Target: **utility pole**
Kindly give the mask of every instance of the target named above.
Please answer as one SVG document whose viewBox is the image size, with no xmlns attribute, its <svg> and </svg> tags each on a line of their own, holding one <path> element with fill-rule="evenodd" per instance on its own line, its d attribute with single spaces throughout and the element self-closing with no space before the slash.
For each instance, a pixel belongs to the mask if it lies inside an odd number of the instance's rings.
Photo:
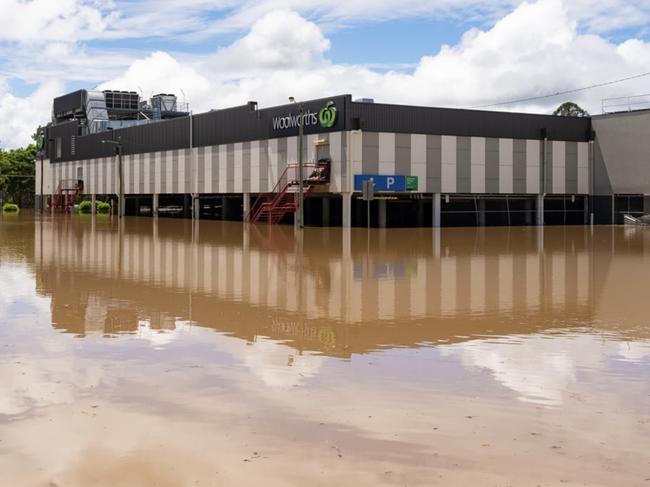
<svg viewBox="0 0 650 487">
<path fill-rule="evenodd" d="M 304 224 L 303 201 L 304 197 L 303 190 L 304 192 L 303 183 L 303 150 L 304 128 L 304 105 L 301 103 L 297 103 L 294 97 L 290 97 L 289 100 L 298 106 L 299 112 L 299 129 L 298 152 L 298 194 L 296 222 L 298 228 L 300 229 L 304 228 Z"/>
</svg>

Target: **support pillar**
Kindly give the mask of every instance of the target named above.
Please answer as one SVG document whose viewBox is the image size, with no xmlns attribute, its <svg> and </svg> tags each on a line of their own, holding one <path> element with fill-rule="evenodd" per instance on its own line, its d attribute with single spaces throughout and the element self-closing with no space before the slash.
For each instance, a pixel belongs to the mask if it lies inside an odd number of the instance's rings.
<svg viewBox="0 0 650 487">
<path fill-rule="evenodd" d="M 183 197 L 183 214 L 184 218 L 191 218 L 192 216 L 192 201 L 191 194 L 184 194 Z"/>
<path fill-rule="evenodd" d="M 342 228 L 351 228 L 351 209 L 352 193 L 343 193 L 342 196 Z"/>
<path fill-rule="evenodd" d="M 193 194 L 192 199 L 192 218 L 196 220 L 200 220 L 200 212 L 201 208 L 200 199 L 198 194 Z"/>
<path fill-rule="evenodd" d="M 383 199 L 377 200 L 378 204 L 378 228 L 386 228 L 387 222 L 387 200 Z"/>
<path fill-rule="evenodd" d="M 611 200 L 611 224 L 614 225 L 616 224 L 616 196 L 612 193 Z"/>
<path fill-rule="evenodd" d="M 152 217 L 158 217 L 159 213 L 159 194 L 155 193 L 152 196 Z"/>
<path fill-rule="evenodd" d="M 538 195 L 537 197 L 536 214 L 536 225 L 539 226 L 543 226 L 544 224 L 544 196 L 542 195 Z"/>
<path fill-rule="evenodd" d="M 227 220 L 228 212 L 228 198 L 226 197 L 222 197 L 221 214 L 221 220 Z"/>
<path fill-rule="evenodd" d="M 330 206 L 331 208 L 329 196 L 328 198 L 327 196 L 322 198 L 322 226 L 325 227 L 329 227 L 330 225 Z"/>
<path fill-rule="evenodd" d="M 250 193 L 243 193 L 243 208 L 242 221 L 246 221 L 246 217 L 250 211 L 251 204 L 251 197 Z"/>
<path fill-rule="evenodd" d="M 477 213 L 478 211 L 477 225 L 480 227 L 485 227 L 486 225 L 486 200 L 481 198 L 477 199 Z"/>
<path fill-rule="evenodd" d="M 533 214 L 534 210 L 533 208 L 533 204 L 532 200 L 528 199 L 526 199 L 524 203 L 525 213 L 525 225 L 529 226 L 533 225 L 535 220 Z"/>
<path fill-rule="evenodd" d="M 92 194 L 91 197 L 91 215 L 95 216 L 96 214 L 96 194 Z"/>
<path fill-rule="evenodd" d="M 435 228 L 441 228 L 441 193 L 433 193 L 432 214 L 433 212 L 432 221 L 432 226 Z"/>
</svg>

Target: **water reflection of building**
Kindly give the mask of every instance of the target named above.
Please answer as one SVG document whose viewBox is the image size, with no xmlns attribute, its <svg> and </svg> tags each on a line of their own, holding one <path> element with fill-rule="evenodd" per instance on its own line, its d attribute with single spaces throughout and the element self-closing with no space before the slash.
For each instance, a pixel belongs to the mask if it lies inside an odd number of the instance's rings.
<svg viewBox="0 0 650 487">
<path fill-rule="evenodd" d="M 124 221 L 122 230 L 112 224 L 69 219 L 36 224 L 35 257 L 42 292 L 52 295 L 52 319 L 55 327 L 78 334 L 136 332 L 142 320 L 155 329 L 173 329 L 177 320 L 186 320 L 249 340 L 261 336 L 290 341 L 295 348 L 343 356 L 391 345 L 412 346 L 428 342 L 455 342 L 471 336 L 529 333 L 555 326 L 580 325 L 592 322 L 595 312 L 608 317 L 617 304 L 608 302 L 602 289 L 614 274 L 616 293 L 639 292 L 621 272 L 621 263 L 630 262 L 626 272 L 644 272 L 643 262 L 638 260 L 650 237 L 644 233 L 626 234 L 622 229 L 586 228 L 449 229 L 383 233 L 334 229 L 309 229 L 300 243 L 287 228 L 255 228 L 243 232 L 240 224 L 203 222 L 193 231 L 190 222 L 139 220 Z M 615 266 L 609 266 L 614 251 L 620 255 Z"/>
</svg>

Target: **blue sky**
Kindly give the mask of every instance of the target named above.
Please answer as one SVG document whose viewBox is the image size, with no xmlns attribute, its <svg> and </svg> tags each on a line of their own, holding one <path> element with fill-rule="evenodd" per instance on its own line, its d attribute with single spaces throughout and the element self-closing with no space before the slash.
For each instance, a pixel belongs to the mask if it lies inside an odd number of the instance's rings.
<svg viewBox="0 0 650 487">
<path fill-rule="evenodd" d="M 375 3 L 358 0 L 263 0 L 236 2 L 229 0 L 103 1 L 93 0 L 0 0 L 0 76 L 0 147 L 23 145 L 35 126 L 48 120 L 52 97 L 79 88 L 141 89 L 145 96 L 159 91 L 185 92 L 195 112 L 257 100 L 261 106 L 282 103 L 290 95 L 304 98 L 345 93 L 391 103 L 468 107 L 564 91 L 650 71 L 650 0 L 593 2 L 582 0 L 495 1 L 491 0 L 386 0 Z M 601 98 L 650 93 L 649 78 L 578 93 L 570 97 L 594 113 L 599 111 Z M 560 97 L 496 107 L 500 109 L 546 113 L 566 99 Z"/>
</svg>

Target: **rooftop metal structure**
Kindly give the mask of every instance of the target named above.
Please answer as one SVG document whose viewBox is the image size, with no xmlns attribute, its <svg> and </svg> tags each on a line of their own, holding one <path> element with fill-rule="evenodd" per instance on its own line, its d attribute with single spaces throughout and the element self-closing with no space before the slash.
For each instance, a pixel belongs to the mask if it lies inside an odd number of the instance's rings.
<svg viewBox="0 0 650 487">
<path fill-rule="evenodd" d="M 124 128 L 156 121 L 171 119 L 186 116 L 190 113 L 187 103 L 179 103 L 175 95 L 171 94 L 159 94 L 152 96 L 150 100 L 141 100 L 139 93 L 132 91 L 104 90 L 78 90 L 71 93 L 55 98 L 53 102 L 52 122 L 54 126 L 65 124 L 75 121 L 78 126 L 77 136 L 104 132 L 110 129 Z"/>
</svg>

